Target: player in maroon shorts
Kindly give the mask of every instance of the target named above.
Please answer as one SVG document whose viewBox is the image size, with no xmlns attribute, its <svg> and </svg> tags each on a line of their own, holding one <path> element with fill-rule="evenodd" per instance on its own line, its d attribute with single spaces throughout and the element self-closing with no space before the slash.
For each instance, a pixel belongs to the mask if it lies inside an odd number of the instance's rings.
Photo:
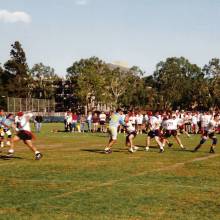
<svg viewBox="0 0 220 220">
<path fill-rule="evenodd" d="M 30 128 L 30 124 L 29 121 L 30 119 L 33 115 L 31 113 L 25 114 L 22 112 L 18 112 L 18 113 L 15 120 L 16 128 L 17 133 L 16 134 L 12 139 L 11 145 L 9 150 L 8 152 L 8 156 L 13 156 L 14 152 L 14 143 L 19 141 L 21 140 L 34 152 L 36 161 L 37 160 L 40 160 L 42 157 L 43 156 L 32 143 L 33 135 Z"/>
</svg>

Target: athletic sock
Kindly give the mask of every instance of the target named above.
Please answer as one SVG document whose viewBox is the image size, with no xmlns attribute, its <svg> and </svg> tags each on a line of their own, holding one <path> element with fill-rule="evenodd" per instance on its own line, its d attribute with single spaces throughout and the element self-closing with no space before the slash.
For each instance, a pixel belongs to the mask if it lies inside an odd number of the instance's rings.
<svg viewBox="0 0 220 220">
<path fill-rule="evenodd" d="M 14 149 L 10 149 L 9 148 L 8 153 L 13 154 L 14 153 Z"/>
</svg>

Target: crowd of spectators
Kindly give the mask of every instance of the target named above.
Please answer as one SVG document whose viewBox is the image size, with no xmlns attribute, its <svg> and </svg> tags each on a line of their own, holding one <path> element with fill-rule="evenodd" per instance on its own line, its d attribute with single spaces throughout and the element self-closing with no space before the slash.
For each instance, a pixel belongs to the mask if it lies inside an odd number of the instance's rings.
<svg viewBox="0 0 220 220">
<path fill-rule="evenodd" d="M 65 113 L 64 125 L 65 123 L 65 132 L 98 132 L 107 133 L 108 123 L 111 117 L 111 112 L 97 112 L 99 111 L 90 112 L 89 111 L 87 115 L 83 114 L 78 114 L 74 112 L 69 111 Z M 179 119 L 179 125 L 189 134 L 193 134 L 202 133 L 203 127 L 207 120 L 209 120 L 216 112 L 207 111 L 207 112 L 190 111 L 186 111 L 182 110 L 183 111 L 177 111 L 173 112 Z M 137 133 L 141 134 L 142 133 L 147 131 L 149 124 L 150 117 L 154 114 L 150 111 L 125 111 L 122 117 L 128 116 L 133 125 L 135 125 Z M 165 116 L 170 113 L 162 111 L 157 114 L 161 121 L 162 121 Z M 123 127 L 119 127 L 119 133 L 123 131 Z M 216 132 L 220 133 L 220 126 Z"/>
</svg>

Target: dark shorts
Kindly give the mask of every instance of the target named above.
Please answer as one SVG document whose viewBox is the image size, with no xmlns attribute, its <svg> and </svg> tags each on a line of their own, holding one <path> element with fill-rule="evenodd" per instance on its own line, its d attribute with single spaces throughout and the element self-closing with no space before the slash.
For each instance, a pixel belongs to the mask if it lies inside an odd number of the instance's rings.
<svg viewBox="0 0 220 220">
<path fill-rule="evenodd" d="M 177 136 L 177 130 L 166 130 L 164 134 L 165 139 L 166 138 L 170 138 L 168 137 L 175 136 L 173 137 Z"/>
<path fill-rule="evenodd" d="M 132 132 L 127 134 L 126 138 L 126 142 L 130 141 L 129 140 L 129 138 L 132 134 L 134 137 L 135 138 L 137 134 L 136 131 L 134 131 Z"/>
<path fill-rule="evenodd" d="M 209 133 L 208 131 L 204 131 L 203 137 L 204 136 L 205 137 L 209 137 L 211 140 L 215 135 L 215 133 L 213 132 Z"/>
<path fill-rule="evenodd" d="M 106 122 L 104 121 L 100 121 L 100 125 L 105 125 Z"/>
<path fill-rule="evenodd" d="M 17 134 L 17 135 L 20 139 L 24 141 L 27 140 L 32 140 L 33 136 L 31 132 L 27 131 L 19 131 Z"/>
<path fill-rule="evenodd" d="M 148 132 L 148 136 L 151 138 L 153 138 L 157 136 L 160 137 L 161 135 L 160 130 L 158 129 L 156 130 L 152 130 Z"/>
</svg>

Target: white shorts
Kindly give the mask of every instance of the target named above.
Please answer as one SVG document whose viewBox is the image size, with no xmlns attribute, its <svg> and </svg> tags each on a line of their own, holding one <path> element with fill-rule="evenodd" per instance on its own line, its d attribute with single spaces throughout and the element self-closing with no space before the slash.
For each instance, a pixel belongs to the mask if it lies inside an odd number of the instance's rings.
<svg viewBox="0 0 220 220">
<path fill-rule="evenodd" d="M 111 127 L 110 125 L 109 129 L 109 133 L 112 140 L 117 140 L 117 127 Z"/>
</svg>

